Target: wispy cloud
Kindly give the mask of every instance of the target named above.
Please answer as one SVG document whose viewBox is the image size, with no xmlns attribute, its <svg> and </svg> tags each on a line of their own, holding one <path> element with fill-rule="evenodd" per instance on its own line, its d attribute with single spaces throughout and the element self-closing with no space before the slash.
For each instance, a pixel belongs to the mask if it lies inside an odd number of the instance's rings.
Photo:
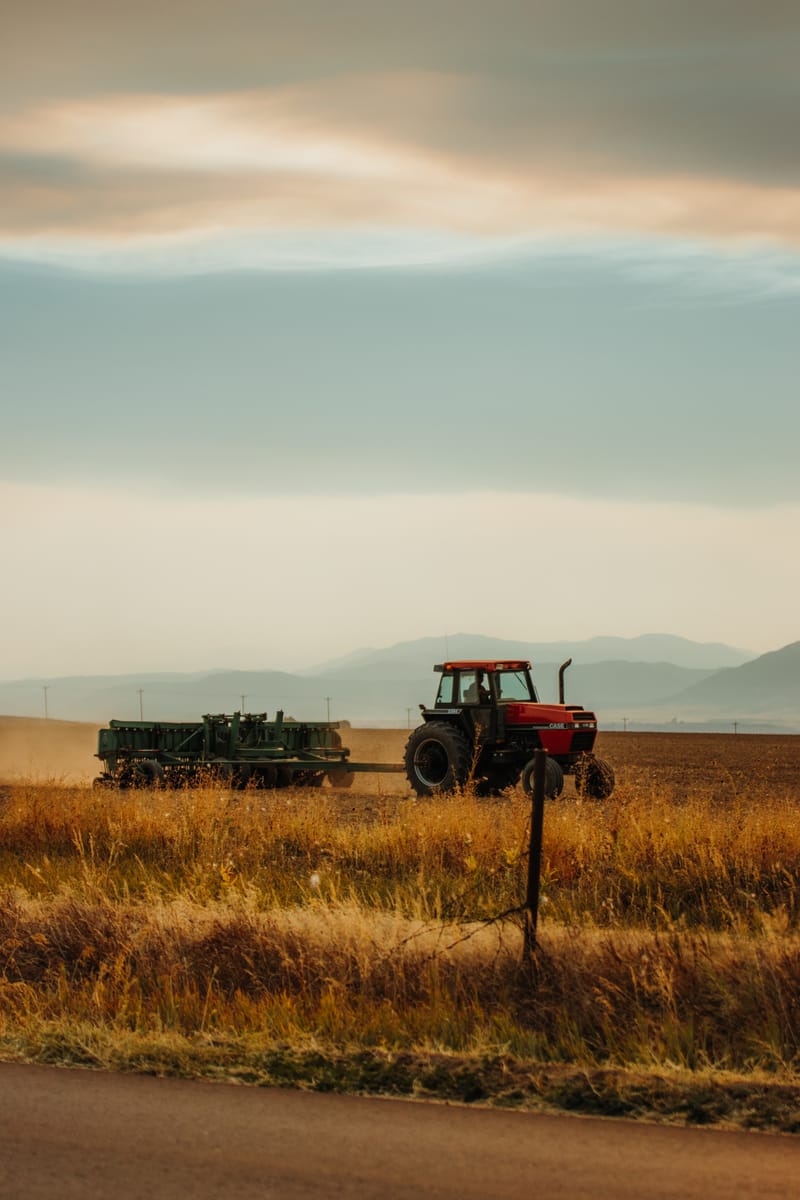
<svg viewBox="0 0 800 1200">
<path fill-rule="evenodd" d="M 265 95 L 256 107 L 252 99 L 234 95 L 224 97 L 162 96 L 115 97 L 57 104 L 17 113 L 0 122 L 0 144 L 12 152 L 62 156 L 98 167 L 167 171 L 323 174 L 330 177 L 396 179 L 424 169 L 425 155 L 327 126 L 322 115 L 313 123 L 284 112 Z"/>
<path fill-rule="evenodd" d="M 800 187 L 768 187 L 741 181 L 691 175 L 567 170 L 548 161 L 500 166 L 473 156 L 440 153 L 326 123 L 322 115 L 314 122 L 285 110 L 273 114 L 268 99 L 162 97 L 128 97 L 58 105 L 18 113 L 0 121 L 0 167 L 5 166 L 5 200 L 0 227 L 7 237 L 25 238 L 41 233 L 124 238 L 220 229 L 262 229 L 396 226 L 459 231 L 491 238 L 537 234 L 658 233 L 736 239 L 756 237 L 800 245 Z"/>
<path fill-rule="evenodd" d="M 411 1 L 400 10 L 359 0 L 328 4 L 182 2 L 114 8 L 87 0 L 73 9 L 68 29 L 61 11 L 42 0 L 19 11 L 5 50 L 4 83 L 10 101 L 0 127 L 0 167 L 4 180 L 2 229 L 8 238 L 50 235 L 131 239 L 156 233 L 175 236 L 214 229 L 255 230 L 405 227 L 440 229 L 494 238 L 520 235 L 624 233 L 800 242 L 800 144 L 798 136 L 800 17 L 783 4 L 713 3 L 677 9 L 618 0 L 484 4 L 467 0 Z"/>
<path fill-rule="evenodd" d="M 721 240 L 624 234 L 586 234 L 578 239 L 556 233 L 477 235 L 472 232 L 415 226 L 375 227 L 364 225 L 335 228 L 199 228 L 176 232 L 141 234 L 135 237 L 37 234 L 23 238 L 0 235 L 0 261 L 39 264 L 96 275 L 158 278 L 243 272 L 309 272 L 385 271 L 389 269 L 497 272 L 511 269 L 522 274 L 553 270 L 554 265 L 591 272 L 593 265 L 608 276 L 655 286 L 650 303 L 663 311 L 674 305 L 684 310 L 694 297 L 704 308 L 800 295 L 800 253 L 763 239 L 742 239 L 736 246 Z M 649 302 L 640 290 L 636 302 L 640 308 Z"/>
</svg>

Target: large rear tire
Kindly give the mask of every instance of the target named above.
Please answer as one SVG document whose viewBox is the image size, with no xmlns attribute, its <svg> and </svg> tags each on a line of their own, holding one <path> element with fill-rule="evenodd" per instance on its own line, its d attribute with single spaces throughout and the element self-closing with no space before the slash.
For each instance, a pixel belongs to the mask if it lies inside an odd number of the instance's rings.
<svg viewBox="0 0 800 1200">
<path fill-rule="evenodd" d="M 464 785 L 469 777 L 471 762 L 470 747 L 464 734 L 456 727 L 442 721 L 432 721 L 421 726 L 412 732 L 406 744 L 404 760 L 408 782 L 418 795 L 423 796 L 451 792 Z"/>
<path fill-rule="evenodd" d="M 577 792 L 580 796 L 599 801 L 608 799 L 613 794 L 615 783 L 615 776 L 612 767 L 605 761 L 587 753 L 577 763 L 575 771 L 575 784 Z"/>
</svg>

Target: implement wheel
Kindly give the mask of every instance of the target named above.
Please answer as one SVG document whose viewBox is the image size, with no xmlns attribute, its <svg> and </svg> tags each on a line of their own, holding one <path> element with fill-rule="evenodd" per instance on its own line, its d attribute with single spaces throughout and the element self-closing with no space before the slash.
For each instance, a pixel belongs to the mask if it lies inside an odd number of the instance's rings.
<svg viewBox="0 0 800 1200">
<path fill-rule="evenodd" d="M 228 787 L 234 790 L 244 790 L 250 781 L 252 773 L 251 764 L 244 762 L 220 762 L 214 764 L 214 776 L 220 786 Z"/>
<path fill-rule="evenodd" d="M 420 796 L 451 792 L 464 784 L 469 776 L 471 761 L 470 747 L 465 736 L 458 728 L 444 722 L 431 721 L 421 726 L 412 732 L 406 744 L 404 762 L 409 783 Z"/>
<path fill-rule="evenodd" d="M 325 777 L 325 772 L 310 771 L 302 771 L 294 773 L 294 785 L 298 787 L 309 788 L 316 788 L 321 787 Z"/>
<path fill-rule="evenodd" d="M 343 769 L 338 770 L 331 770 L 327 772 L 329 784 L 332 788 L 339 789 L 347 789 L 352 787 L 355 781 L 355 773 Z"/>
<path fill-rule="evenodd" d="M 577 763 L 575 771 L 575 787 L 580 796 L 602 801 L 609 798 L 613 794 L 615 783 L 614 769 L 607 762 L 587 753 Z"/>
<path fill-rule="evenodd" d="M 123 788 L 142 789 L 158 787 L 163 784 L 164 770 L 160 763 L 154 759 L 134 759 L 127 762 L 120 774 L 120 784 Z"/>
<path fill-rule="evenodd" d="M 119 786 L 117 781 L 111 773 L 103 773 L 92 780 L 92 788 L 96 790 L 111 790 L 115 789 Z"/>
</svg>

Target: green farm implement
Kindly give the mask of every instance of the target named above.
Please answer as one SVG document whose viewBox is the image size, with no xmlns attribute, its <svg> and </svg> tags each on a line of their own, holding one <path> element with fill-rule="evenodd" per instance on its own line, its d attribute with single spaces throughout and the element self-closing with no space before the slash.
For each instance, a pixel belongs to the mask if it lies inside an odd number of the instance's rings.
<svg viewBox="0 0 800 1200">
<path fill-rule="evenodd" d="M 287 718 L 279 711 L 271 722 L 265 714 L 236 713 L 204 716 L 201 721 L 176 723 L 110 720 L 109 726 L 99 731 L 97 758 L 103 762 L 104 772 L 94 781 L 96 787 L 123 788 L 157 786 L 179 786 L 213 777 L 238 788 L 253 787 L 320 786 L 326 777 L 334 787 L 351 787 L 358 772 L 402 772 L 402 764 L 352 763 L 338 733 L 339 722 L 302 722 Z"/>
</svg>

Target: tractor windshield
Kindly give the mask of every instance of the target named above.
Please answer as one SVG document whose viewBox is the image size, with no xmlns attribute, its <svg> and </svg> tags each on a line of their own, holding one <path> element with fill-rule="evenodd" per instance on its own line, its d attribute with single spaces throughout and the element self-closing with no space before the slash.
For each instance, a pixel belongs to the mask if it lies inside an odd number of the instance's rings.
<svg viewBox="0 0 800 1200">
<path fill-rule="evenodd" d="M 537 698 L 528 671 L 524 670 L 517 671 L 498 671 L 496 675 L 497 696 L 499 701 L 531 701 L 536 702 Z"/>
</svg>

